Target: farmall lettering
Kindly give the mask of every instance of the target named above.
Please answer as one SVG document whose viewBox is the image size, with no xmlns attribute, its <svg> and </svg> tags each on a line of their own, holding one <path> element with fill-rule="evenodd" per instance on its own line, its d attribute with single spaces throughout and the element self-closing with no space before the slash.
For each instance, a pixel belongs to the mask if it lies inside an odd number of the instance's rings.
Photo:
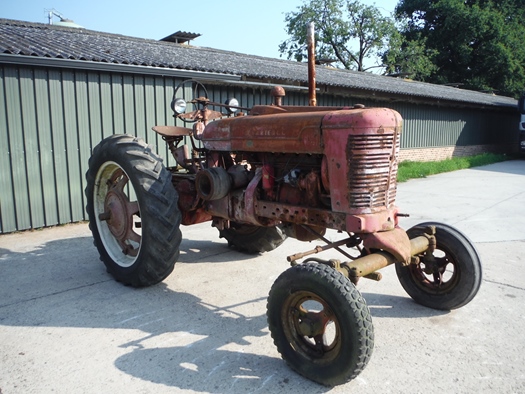
<svg viewBox="0 0 525 394">
<path fill-rule="evenodd" d="M 291 267 L 280 275 L 270 290 L 267 307 L 268 324 L 274 343 L 288 365 L 303 376 L 325 385 L 338 385 L 356 377 L 368 363 L 372 353 L 374 335 L 370 311 L 356 286 L 361 278 L 380 280 L 382 268 L 395 263 L 397 276 L 408 294 L 420 304 L 437 309 L 454 309 L 467 304 L 477 293 L 481 280 L 481 263 L 473 244 L 456 229 L 441 223 L 423 223 L 406 231 L 399 226 L 400 214 L 395 204 L 402 119 L 398 112 L 387 108 L 366 108 L 361 105 L 342 107 L 316 107 L 314 58 L 309 56 L 310 106 L 285 106 L 285 90 L 278 86 L 272 90 L 273 103 L 242 109 L 234 99 L 224 104 L 210 101 L 205 87 L 196 80 L 185 81 L 179 88 L 187 85 L 202 94 L 190 101 L 193 111 L 185 112 L 186 101 L 175 96 L 172 105 L 176 117 L 192 127 L 158 126 L 153 128 L 166 143 L 178 165 L 166 169 L 161 160 L 143 140 L 127 135 L 114 135 L 102 141 L 93 151 L 87 174 L 87 209 L 96 246 L 109 272 L 120 282 L 137 287 L 157 284 L 170 274 L 178 257 L 181 238 L 180 225 L 191 225 L 208 221 L 230 245 L 241 252 L 262 253 L 278 248 L 288 236 L 305 241 L 320 240 L 325 244 L 286 256 Z M 329 249 L 339 251 L 342 260 L 313 257 Z M 324 236 L 328 229 L 347 235 L 334 243 Z"/>
</svg>

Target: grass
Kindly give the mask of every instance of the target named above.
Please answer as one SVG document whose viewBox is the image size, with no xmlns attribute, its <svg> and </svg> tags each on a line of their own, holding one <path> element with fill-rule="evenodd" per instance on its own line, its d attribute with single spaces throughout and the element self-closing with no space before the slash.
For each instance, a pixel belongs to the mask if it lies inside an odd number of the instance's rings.
<svg viewBox="0 0 525 394">
<path fill-rule="evenodd" d="M 514 157 L 512 156 L 501 154 L 484 153 L 479 155 L 464 157 L 453 158 L 435 162 L 420 162 L 404 161 L 399 164 L 397 179 L 398 182 L 404 182 L 410 179 L 419 178 L 424 178 L 431 175 L 485 165 L 512 159 Z"/>
</svg>

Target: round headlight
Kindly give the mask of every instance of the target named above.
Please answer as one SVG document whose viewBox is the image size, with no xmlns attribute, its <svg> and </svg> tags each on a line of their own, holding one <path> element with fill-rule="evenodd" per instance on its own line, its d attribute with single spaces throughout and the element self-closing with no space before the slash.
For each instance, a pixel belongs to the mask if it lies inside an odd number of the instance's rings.
<svg viewBox="0 0 525 394">
<path fill-rule="evenodd" d="M 235 98 L 229 98 L 225 103 L 227 111 L 230 113 L 234 113 L 238 111 L 239 103 L 237 99 Z"/>
<path fill-rule="evenodd" d="M 176 99 L 174 99 L 171 103 L 171 107 L 174 112 L 179 115 L 185 113 L 186 109 L 186 102 L 184 99 L 178 98 Z"/>
</svg>

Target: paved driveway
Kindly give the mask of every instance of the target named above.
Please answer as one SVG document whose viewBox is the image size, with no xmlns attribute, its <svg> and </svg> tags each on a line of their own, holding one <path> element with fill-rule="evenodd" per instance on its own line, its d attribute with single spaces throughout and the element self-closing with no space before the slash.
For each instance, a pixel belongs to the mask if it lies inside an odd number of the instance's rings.
<svg viewBox="0 0 525 394">
<path fill-rule="evenodd" d="M 410 181 L 399 185 L 398 206 L 412 217 L 402 220 L 403 228 L 427 220 L 445 221 L 464 231 L 476 244 L 484 263 L 484 279 L 478 296 L 467 306 L 451 312 L 435 311 L 415 304 L 399 285 L 393 267 L 385 268 L 382 282 L 361 281 L 359 287 L 371 309 L 376 336 L 374 353 L 368 366 L 358 378 L 344 385 L 329 389 L 302 378 L 286 367 L 273 346 L 266 324 L 266 297 L 274 279 L 288 267 L 284 256 L 309 249 L 312 245 L 289 240 L 277 250 L 258 256 L 247 256 L 228 249 L 208 224 L 184 228 L 181 257 L 172 275 L 160 285 L 138 290 L 120 285 L 110 278 L 99 261 L 86 224 L 72 225 L 43 230 L 0 236 L 0 390 L 1 394 L 22 393 L 170 393 L 179 392 L 246 393 L 250 392 L 333 393 L 525 393 L 525 270 L 525 161 L 511 161 L 493 165 Z M 337 233 L 328 233 L 335 240 Z"/>
</svg>

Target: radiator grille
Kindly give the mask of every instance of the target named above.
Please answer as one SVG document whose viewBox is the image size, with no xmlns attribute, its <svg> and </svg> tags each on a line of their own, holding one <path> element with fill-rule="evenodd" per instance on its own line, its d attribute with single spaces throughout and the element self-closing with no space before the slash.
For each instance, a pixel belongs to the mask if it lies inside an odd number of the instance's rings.
<svg viewBox="0 0 525 394">
<path fill-rule="evenodd" d="M 396 182 L 400 144 L 397 132 L 390 134 L 362 135 L 350 135 L 347 143 L 348 171 L 349 203 L 351 208 L 361 210 L 365 212 L 374 212 L 382 208 L 394 205 L 396 194 Z"/>
</svg>

